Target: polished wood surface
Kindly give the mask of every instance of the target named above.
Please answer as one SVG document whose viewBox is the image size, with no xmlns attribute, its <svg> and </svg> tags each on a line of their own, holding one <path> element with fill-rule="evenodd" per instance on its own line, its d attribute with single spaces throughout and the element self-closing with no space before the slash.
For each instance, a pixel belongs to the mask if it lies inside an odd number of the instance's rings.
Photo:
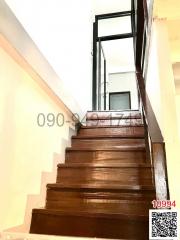
<svg viewBox="0 0 180 240">
<path fill-rule="evenodd" d="M 117 120 L 126 119 L 141 119 L 141 115 L 139 111 L 88 111 L 86 115 L 87 123 L 89 119 L 90 120 L 95 120 L 102 119 L 100 120 L 106 119 L 104 120 L 113 119 L 119 119 Z"/>
<path fill-rule="evenodd" d="M 131 126 L 142 125 L 142 120 L 140 119 L 134 119 L 130 118 L 124 119 L 116 119 L 112 118 L 110 119 L 98 119 L 88 120 L 86 124 L 88 126 Z"/>
<path fill-rule="evenodd" d="M 133 187 L 130 185 L 122 185 L 116 184 L 118 185 L 112 184 L 113 185 L 103 183 L 103 184 L 98 183 L 94 184 L 71 184 L 73 185 L 60 183 L 58 184 L 48 184 L 47 187 L 47 193 L 46 204 L 49 204 L 49 201 L 56 201 L 57 203 L 62 200 L 60 199 L 71 201 L 75 198 L 78 200 L 83 201 L 83 200 L 87 201 L 88 199 L 96 201 L 97 200 L 103 200 L 104 202 L 112 200 L 133 200 L 139 200 L 143 201 L 147 199 L 151 199 L 155 197 L 155 194 L 154 189 L 152 185 L 133 185 Z"/>
<path fill-rule="evenodd" d="M 88 127 L 82 127 L 79 132 L 79 136 L 84 136 L 89 137 L 94 136 L 98 137 L 102 136 L 105 137 L 105 136 L 109 137 L 113 136 L 124 137 L 122 136 L 126 137 L 130 136 L 137 137 L 144 137 L 144 126 L 123 127 L 103 127 L 96 126 L 92 127 L 94 128 L 86 126 Z"/>
<path fill-rule="evenodd" d="M 39 209 L 33 211 L 33 221 L 31 226 L 32 232 L 39 234 L 46 234 L 66 236 L 74 236 L 99 238 L 122 239 L 127 239 L 148 240 L 148 225 L 149 225 L 147 216 L 135 215 L 104 214 L 105 213 L 91 213 L 91 211 L 83 212 L 77 212 L 79 211 L 71 212 L 61 211 L 45 209 L 43 210 Z"/>
<path fill-rule="evenodd" d="M 114 127 L 111 125 L 105 127 L 99 126 L 82 126 L 79 130 L 77 136 L 72 136 L 72 146 L 66 149 L 64 164 L 58 164 L 57 169 L 57 179 L 56 183 L 47 185 L 46 206 L 41 209 L 33 209 L 30 233 L 60 235 L 125 239 L 148 239 L 148 212 L 151 207 L 151 202 L 155 197 L 155 191 L 153 183 L 152 174 L 153 170 L 150 162 L 146 157 L 146 152 L 144 134 L 144 125 L 140 125 L 127 127 L 123 125 Z M 142 121 L 140 113 L 136 111 L 127 113 L 125 117 L 137 117 Z M 100 117 L 109 119 L 107 114 L 100 112 Z M 90 111 L 87 118 L 92 118 Z"/>
<path fill-rule="evenodd" d="M 116 184 L 125 185 L 125 184 L 130 185 L 134 183 L 135 185 L 146 184 L 152 184 L 151 171 L 151 167 L 149 166 L 128 166 L 123 166 L 116 164 L 114 165 L 110 164 L 106 165 L 104 164 L 100 166 L 98 165 L 90 166 L 86 164 L 82 165 L 83 164 L 74 164 L 66 165 L 60 164 L 59 166 L 58 164 L 58 169 L 57 182 L 67 183 L 71 184 L 82 183 L 87 183 L 96 182 L 94 183 L 103 182 L 108 184 L 108 183 L 112 184 L 112 183 Z"/>
<path fill-rule="evenodd" d="M 117 148 L 118 149 L 120 145 L 122 149 L 123 146 L 136 146 L 145 147 L 145 144 L 144 139 L 134 138 L 110 138 L 112 139 L 106 138 L 85 138 L 72 138 L 72 147 L 82 148 L 86 148 L 99 149 L 113 148 Z"/>
<path fill-rule="evenodd" d="M 123 162 L 128 163 L 141 163 L 145 162 L 145 158 L 146 154 L 145 152 L 145 148 L 139 149 L 137 147 L 136 151 L 135 149 L 131 150 L 130 149 L 126 150 L 125 149 L 121 150 L 115 149 L 106 149 L 102 150 L 88 149 L 77 149 L 70 148 L 66 149 L 66 163 L 119 163 Z"/>
</svg>

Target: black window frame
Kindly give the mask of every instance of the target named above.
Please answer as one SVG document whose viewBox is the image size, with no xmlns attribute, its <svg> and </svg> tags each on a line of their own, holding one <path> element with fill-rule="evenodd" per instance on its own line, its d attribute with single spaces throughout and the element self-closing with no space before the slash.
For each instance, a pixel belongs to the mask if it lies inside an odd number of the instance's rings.
<svg viewBox="0 0 180 240">
<path fill-rule="evenodd" d="M 97 48 L 97 42 L 98 42 L 121 39 L 130 38 L 134 38 L 135 34 L 136 35 L 134 27 L 134 19 L 135 13 L 134 4 L 134 0 L 131 0 L 131 10 L 127 11 L 118 12 L 110 13 L 105 14 L 95 15 L 95 21 L 93 24 L 93 70 L 92 68 L 93 71 L 92 76 L 93 74 L 92 83 L 92 110 L 97 110 L 97 98 L 96 94 L 97 90 Z M 131 22 L 132 28 L 130 33 L 121 34 L 113 35 L 98 37 L 98 21 L 101 20 L 105 19 L 121 17 L 124 17 L 127 16 L 131 17 Z"/>
<path fill-rule="evenodd" d="M 125 91 L 121 92 L 109 92 L 109 110 L 112 111 L 118 111 L 116 110 L 111 109 L 111 104 L 110 103 L 111 99 L 110 96 L 118 94 L 128 94 L 129 96 L 129 104 L 130 108 L 128 109 L 122 109 L 124 110 L 131 110 L 131 92 L 129 91 Z M 121 109 L 117 109 L 120 110 L 121 110 Z"/>
</svg>

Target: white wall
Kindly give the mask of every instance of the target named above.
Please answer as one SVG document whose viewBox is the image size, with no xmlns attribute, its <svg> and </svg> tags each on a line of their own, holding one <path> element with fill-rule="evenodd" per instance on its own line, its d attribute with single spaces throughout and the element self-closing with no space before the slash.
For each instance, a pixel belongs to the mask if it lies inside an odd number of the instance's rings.
<svg viewBox="0 0 180 240">
<path fill-rule="evenodd" d="M 84 112 L 91 108 L 91 81 L 92 77 L 91 58 L 92 23 L 91 14 L 91 8 L 90 1 L 78 0 L 45 0 L 33 0 L 29 1 L 19 0 L 6 0 L 6 2 L 12 10 L 27 32 L 53 68 L 64 84 L 78 103 Z"/>
<path fill-rule="evenodd" d="M 109 93 L 112 92 L 119 92 L 130 91 L 131 95 L 131 108 L 137 110 L 138 108 L 138 102 L 137 87 L 135 77 L 135 73 L 133 72 L 126 72 L 124 73 L 117 73 L 109 74 L 109 82 L 107 86 L 107 89 Z"/>
<path fill-rule="evenodd" d="M 2 90 L 0 96 L 0 162 L 0 190 L 1 194 L 0 215 L 0 231 L 11 228 L 15 231 L 29 231 L 32 208 L 41 207 L 45 206 L 46 183 L 56 182 L 57 168 L 57 162 L 64 162 L 65 148 L 70 145 L 70 138 L 71 132 L 75 134 L 74 128 L 72 124 L 72 114 L 56 96 L 45 90 L 44 86 L 39 83 L 38 79 L 30 76 L 24 68 L 20 64 L 20 59 L 17 63 L 1 46 L 1 40 L 0 43 L 0 89 Z M 64 115 L 64 123 L 60 128 L 56 123 L 51 127 L 47 127 L 47 121 L 44 127 L 39 127 L 37 123 L 37 115 L 42 112 L 46 116 L 52 112 L 56 117 L 59 112 Z"/>
</svg>

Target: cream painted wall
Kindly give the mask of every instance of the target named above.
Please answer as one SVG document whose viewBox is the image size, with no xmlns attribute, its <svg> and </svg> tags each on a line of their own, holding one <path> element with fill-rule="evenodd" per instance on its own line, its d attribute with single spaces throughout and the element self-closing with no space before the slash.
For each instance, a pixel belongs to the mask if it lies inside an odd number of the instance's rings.
<svg viewBox="0 0 180 240">
<path fill-rule="evenodd" d="M 45 182 L 55 182 L 56 166 L 57 161 L 64 162 L 64 151 L 66 146 L 69 145 L 69 139 L 70 129 L 74 127 L 66 123 L 61 127 L 56 126 L 52 127 L 39 127 L 37 124 L 37 117 L 38 113 L 42 113 L 46 114 L 51 113 L 56 114 L 61 112 L 64 116 L 66 121 L 71 121 L 71 113 L 66 109 L 64 105 L 56 101 L 56 99 L 46 93 L 30 75 L 25 71 L 1 48 L 0 49 L 0 102 L 0 165 L 0 189 L 1 193 L 0 216 L 0 231 L 14 226 L 21 225 L 19 230 L 24 231 L 28 231 L 31 211 L 31 208 L 44 205 L 45 195 Z M 27 218 L 23 226 L 25 216 Z"/>
<path fill-rule="evenodd" d="M 177 115 L 178 123 L 180 123 L 180 91 L 179 94 L 176 95 L 176 105 Z M 179 138 L 179 142 L 180 140 L 180 124 L 178 124 L 178 128 Z"/>
<path fill-rule="evenodd" d="M 175 86 L 173 73 L 171 60 L 170 55 L 170 48 L 168 32 L 166 19 L 154 19 L 153 25 L 151 43 L 149 61 L 147 78 L 146 87 L 152 106 L 161 129 L 165 142 L 166 146 L 167 164 L 168 175 L 170 194 L 171 200 L 176 200 L 177 208 L 180 209 L 180 189 L 179 187 L 180 177 L 179 173 L 180 165 L 179 157 L 180 153 L 180 140 L 178 137 L 178 126 L 180 123 L 177 119 L 176 105 Z"/>
</svg>

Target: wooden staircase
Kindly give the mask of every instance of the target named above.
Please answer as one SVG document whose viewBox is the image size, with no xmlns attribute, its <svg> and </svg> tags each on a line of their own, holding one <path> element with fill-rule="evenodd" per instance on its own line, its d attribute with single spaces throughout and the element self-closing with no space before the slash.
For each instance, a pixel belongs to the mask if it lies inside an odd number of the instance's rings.
<svg viewBox="0 0 180 240">
<path fill-rule="evenodd" d="M 66 149 L 66 157 L 65 164 L 59 164 L 57 171 L 57 179 L 56 184 L 47 184 L 47 195 L 45 208 L 33 210 L 30 232 L 38 234 L 45 234 L 90 237 L 120 239 L 148 239 L 148 214 L 151 207 L 151 202 L 155 197 L 155 190 L 152 182 L 152 170 L 150 162 L 146 158 L 146 152 L 144 134 L 144 128 L 141 115 L 138 111 L 128 111 L 124 112 L 87 112 L 87 126 L 82 126 L 76 136 L 72 137 L 72 147 Z"/>
</svg>

